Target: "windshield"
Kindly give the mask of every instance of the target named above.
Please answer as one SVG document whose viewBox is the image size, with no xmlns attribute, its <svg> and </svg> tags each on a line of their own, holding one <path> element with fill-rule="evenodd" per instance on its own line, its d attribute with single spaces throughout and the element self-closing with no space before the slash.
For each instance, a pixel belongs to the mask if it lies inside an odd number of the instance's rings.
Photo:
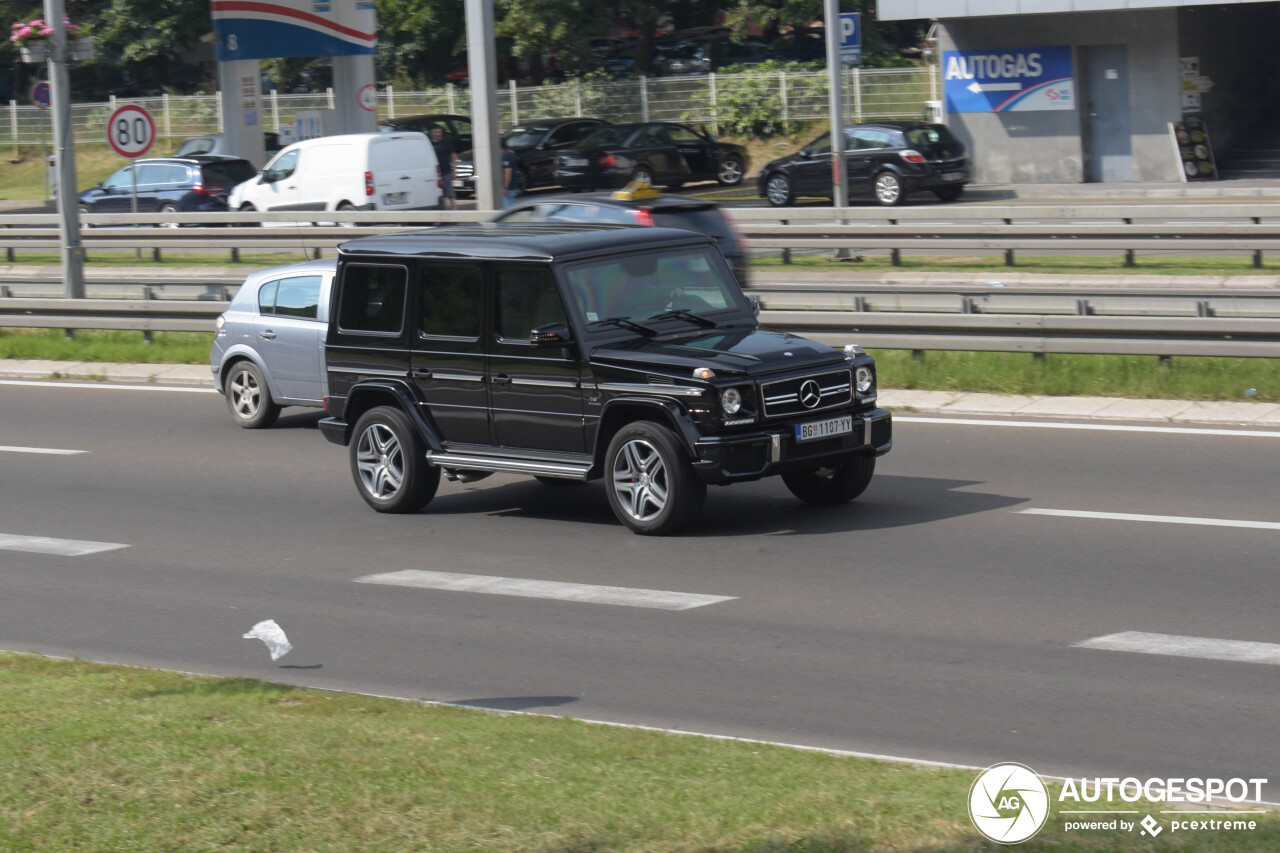
<svg viewBox="0 0 1280 853">
<path fill-rule="evenodd" d="M 510 129 L 502 135 L 507 140 L 508 146 L 512 148 L 528 148 L 537 145 L 551 129 L 549 126 L 518 126 Z"/>
<path fill-rule="evenodd" d="M 595 259 L 570 265 L 566 271 L 574 312 L 587 325 L 617 318 L 641 321 L 672 310 L 681 310 L 698 314 L 742 307 L 741 293 L 718 250 L 710 246 L 667 251 L 657 256 L 651 252 Z"/>
</svg>

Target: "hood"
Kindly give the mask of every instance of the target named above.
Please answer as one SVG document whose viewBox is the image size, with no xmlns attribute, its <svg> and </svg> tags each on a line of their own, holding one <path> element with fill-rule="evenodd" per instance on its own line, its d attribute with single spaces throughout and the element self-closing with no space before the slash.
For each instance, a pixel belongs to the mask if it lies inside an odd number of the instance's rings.
<svg viewBox="0 0 1280 853">
<path fill-rule="evenodd" d="M 591 362 L 634 369 L 647 367 L 683 371 L 703 367 L 752 375 L 757 375 L 817 365 L 841 363 L 845 353 L 830 346 L 786 333 L 762 331 L 758 330 L 726 331 L 708 330 L 698 336 L 665 341 L 648 338 L 636 338 L 599 347 L 592 352 Z"/>
</svg>

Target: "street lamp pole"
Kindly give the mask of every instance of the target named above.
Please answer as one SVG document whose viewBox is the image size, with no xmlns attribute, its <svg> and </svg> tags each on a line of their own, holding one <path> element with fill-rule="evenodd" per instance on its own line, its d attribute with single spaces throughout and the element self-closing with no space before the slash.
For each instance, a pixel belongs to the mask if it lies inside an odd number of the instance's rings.
<svg viewBox="0 0 1280 853">
<path fill-rule="evenodd" d="M 64 0 L 44 0 L 45 20 L 53 31 L 48 59 L 55 158 L 55 164 L 58 171 L 58 192 L 56 202 L 59 215 L 60 247 L 66 298 L 84 298 L 84 253 L 80 235 L 77 183 L 71 115 L 71 95 L 68 65 L 69 53 Z"/>
</svg>

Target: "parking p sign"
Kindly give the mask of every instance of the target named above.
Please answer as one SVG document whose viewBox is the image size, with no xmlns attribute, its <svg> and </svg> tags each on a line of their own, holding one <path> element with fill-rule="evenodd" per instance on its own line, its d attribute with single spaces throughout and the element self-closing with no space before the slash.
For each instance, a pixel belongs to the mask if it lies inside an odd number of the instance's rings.
<svg viewBox="0 0 1280 853">
<path fill-rule="evenodd" d="M 860 17 L 860 13 L 841 13 L 839 22 L 840 42 L 840 59 L 842 64 L 860 64 L 862 51 Z"/>
</svg>

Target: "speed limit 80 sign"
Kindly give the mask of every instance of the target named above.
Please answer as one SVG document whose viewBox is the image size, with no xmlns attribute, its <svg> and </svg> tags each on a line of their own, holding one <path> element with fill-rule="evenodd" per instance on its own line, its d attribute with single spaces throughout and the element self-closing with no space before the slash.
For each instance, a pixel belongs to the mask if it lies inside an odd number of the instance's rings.
<svg viewBox="0 0 1280 853">
<path fill-rule="evenodd" d="M 125 105 L 112 112 L 107 121 L 106 134 L 108 142 L 114 151 L 123 157 L 132 159 L 145 155 L 152 147 L 156 139 L 156 125 L 152 116 L 145 108 L 135 105 Z"/>
</svg>

